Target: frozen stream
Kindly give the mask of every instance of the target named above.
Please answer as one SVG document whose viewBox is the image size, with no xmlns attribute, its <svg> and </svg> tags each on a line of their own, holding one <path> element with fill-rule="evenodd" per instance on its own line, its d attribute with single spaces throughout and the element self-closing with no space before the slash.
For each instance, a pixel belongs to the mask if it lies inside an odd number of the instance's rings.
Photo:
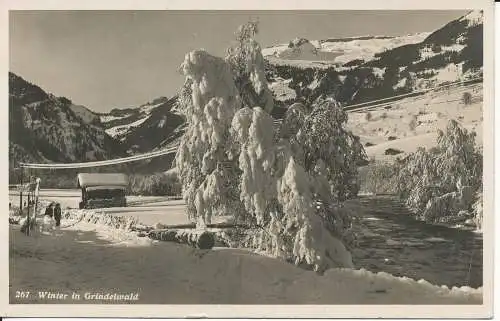
<svg viewBox="0 0 500 321">
<path fill-rule="evenodd" d="M 359 221 L 355 222 L 354 226 L 358 235 L 359 247 L 353 251 L 353 259 L 357 268 L 364 268 L 374 272 L 384 271 L 397 276 L 404 276 L 413 278 L 417 280 L 424 279 L 436 285 L 479 287 L 483 285 L 483 273 L 482 234 L 473 232 L 432 225 L 418 221 L 407 215 L 407 211 L 404 207 L 400 206 L 389 197 L 380 196 L 362 198 L 361 203 L 366 212 L 359 216 Z"/>
</svg>

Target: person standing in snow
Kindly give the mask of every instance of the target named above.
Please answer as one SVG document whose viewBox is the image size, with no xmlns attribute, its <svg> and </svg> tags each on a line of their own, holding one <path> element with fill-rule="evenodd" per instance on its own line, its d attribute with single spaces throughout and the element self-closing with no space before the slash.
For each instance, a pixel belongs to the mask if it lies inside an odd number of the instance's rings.
<svg viewBox="0 0 500 321">
<path fill-rule="evenodd" d="M 43 222 L 40 226 L 40 231 L 41 233 L 46 232 L 52 233 L 53 232 L 54 222 L 54 207 L 55 203 L 53 201 L 46 209 L 45 214 L 44 212 Z"/>
<path fill-rule="evenodd" d="M 55 204 L 54 213 L 55 225 L 57 229 L 58 227 L 59 229 L 60 225 L 62 214 L 60 203 Z"/>
<path fill-rule="evenodd" d="M 50 203 L 49 207 L 48 205 L 45 211 L 45 216 L 50 216 L 52 218 L 54 215 L 54 203 Z"/>
</svg>

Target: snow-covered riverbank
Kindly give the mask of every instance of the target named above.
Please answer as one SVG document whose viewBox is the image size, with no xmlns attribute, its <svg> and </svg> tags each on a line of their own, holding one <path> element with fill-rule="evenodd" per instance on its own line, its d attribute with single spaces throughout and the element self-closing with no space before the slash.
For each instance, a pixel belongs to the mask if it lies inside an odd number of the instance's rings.
<svg viewBox="0 0 500 321">
<path fill-rule="evenodd" d="M 138 298 L 129 303 L 156 304 L 393 304 L 482 304 L 482 289 L 439 287 L 423 281 L 395 277 L 384 272 L 375 274 L 365 270 L 331 269 L 321 276 L 275 259 L 240 250 L 231 249 L 197 250 L 184 245 L 155 241 L 138 237 L 133 233 L 84 222 L 80 222 L 63 229 L 54 236 L 44 235 L 27 236 L 21 233 L 18 226 L 10 225 L 10 303 L 114 303 L 108 300 L 87 300 L 83 298 L 77 302 L 69 298 L 65 300 L 41 299 L 38 292 L 49 289 L 58 293 L 139 293 Z M 19 290 L 30 291 L 30 298 L 14 298 Z"/>
</svg>

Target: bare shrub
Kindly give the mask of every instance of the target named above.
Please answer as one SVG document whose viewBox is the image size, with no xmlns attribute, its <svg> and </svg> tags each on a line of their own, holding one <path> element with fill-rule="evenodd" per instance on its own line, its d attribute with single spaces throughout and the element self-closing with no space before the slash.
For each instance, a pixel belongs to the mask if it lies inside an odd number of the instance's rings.
<svg viewBox="0 0 500 321">
<path fill-rule="evenodd" d="M 380 119 L 386 119 L 388 116 L 386 112 L 385 112 L 381 114 Z"/>
<path fill-rule="evenodd" d="M 372 114 L 370 112 L 366 112 L 368 113 L 365 113 L 365 120 L 368 121 L 372 120 Z"/>
</svg>

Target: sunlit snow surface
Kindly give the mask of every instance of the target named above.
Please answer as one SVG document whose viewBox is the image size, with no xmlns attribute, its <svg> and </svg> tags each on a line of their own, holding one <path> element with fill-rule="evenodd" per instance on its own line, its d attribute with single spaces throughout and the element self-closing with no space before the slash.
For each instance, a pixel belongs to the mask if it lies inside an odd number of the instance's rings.
<svg viewBox="0 0 500 321">
<path fill-rule="evenodd" d="M 407 35 L 395 37 L 358 37 L 347 41 L 340 39 L 325 40 L 321 41 L 316 40 L 298 47 L 298 49 L 291 49 L 285 44 L 271 46 L 262 50 L 264 57 L 274 56 L 283 60 L 324 61 L 328 60 L 333 62 L 342 64 L 357 59 L 361 59 L 367 61 L 373 59 L 375 54 L 401 46 L 409 44 L 418 43 L 424 40 L 430 33 L 426 32 L 411 35 Z M 313 45 L 318 53 L 315 55 L 310 52 Z M 294 54 L 291 54 L 292 50 Z"/>
<path fill-rule="evenodd" d="M 43 288 L 67 292 L 78 288 L 81 292 L 98 290 L 109 291 L 119 288 L 121 292 L 140 292 L 140 298 L 136 303 L 165 304 L 380 304 L 480 304 L 482 300 L 482 288 L 474 289 L 467 287 L 451 288 L 433 285 L 426 281 L 395 277 L 385 272 L 373 273 L 366 270 L 336 269 L 329 270 L 322 276 L 275 259 L 251 253 L 245 250 L 217 249 L 210 251 L 196 250 L 187 246 L 164 242 L 157 242 L 126 232 L 88 223 L 77 223 L 58 232 L 53 236 L 42 235 L 26 236 L 17 229 L 11 226 L 10 239 L 11 254 L 10 269 L 16 272 L 10 274 L 11 291 L 10 296 L 11 303 L 18 302 L 14 299 L 15 289 L 34 291 Z M 32 303 L 55 303 L 33 297 Z M 84 302 L 80 303 L 99 303 L 98 301 Z"/>
</svg>

